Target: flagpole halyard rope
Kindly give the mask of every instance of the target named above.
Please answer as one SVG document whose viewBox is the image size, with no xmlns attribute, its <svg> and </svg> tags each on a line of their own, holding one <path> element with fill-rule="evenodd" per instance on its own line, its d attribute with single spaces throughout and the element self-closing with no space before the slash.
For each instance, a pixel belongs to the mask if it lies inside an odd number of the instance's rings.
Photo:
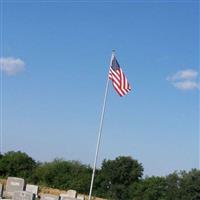
<svg viewBox="0 0 200 200">
<path fill-rule="evenodd" d="M 101 139 L 102 131 L 103 124 L 105 111 L 107 99 L 108 90 L 109 86 L 109 76 L 108 74 L 107 79 L 105 93 L 104 98 L 102 110 L 100 122 L 98 137 L 97 142 L 95 157 L 93 167 L 93 171 L 92 175 L 90 188 L 89 195 L 89 200 L 91 200 L 91 198 L 93 186 L 95 173 L 97 161 L 99 151 L 100 143 Z M 114 50 L 113 50 L 110 63 L 109 68 L 110 68 L 112 61 L 112 60 L 114 56 Z"/>
</svg>

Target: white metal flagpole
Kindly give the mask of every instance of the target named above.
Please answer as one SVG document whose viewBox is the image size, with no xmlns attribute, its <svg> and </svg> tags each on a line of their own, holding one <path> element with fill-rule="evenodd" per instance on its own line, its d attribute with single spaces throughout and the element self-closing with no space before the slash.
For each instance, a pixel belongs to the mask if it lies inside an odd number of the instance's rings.
<svg viewBox="0 0 200 200">
<path fill-rule="evenodd" d="M 105 110 L 107 97 L 109 82 L 109 75 L 108 73 L 107 81 L 106 85 L 104 98 L 102 110 L 101 116 L 99 129 L 97 143 L 95 157 L 93 167 L 93 171 L 91 181 L 89 196 L 89 200 L 91 200 L 91 198 L 93 186 L 94 179 L 96 167 L 97 159 L 98 156 L 100 143 L 102 130 L 103 125 L 104 117 Z M 114 51 L 115 52 L 113 49 L 112 54 L 109 67 L 110 69 L 110 65 L 111 66 L 114 55 Z"/>
</svg>

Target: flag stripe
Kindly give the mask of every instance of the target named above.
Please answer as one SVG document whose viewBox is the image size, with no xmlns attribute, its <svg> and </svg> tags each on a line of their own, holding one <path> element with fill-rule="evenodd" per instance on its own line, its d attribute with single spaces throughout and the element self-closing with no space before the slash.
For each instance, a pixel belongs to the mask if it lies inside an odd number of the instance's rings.
<svg viewBox="0 0 200 200">
<path fill-rule="evenodd" d="M 117 87 L 116 83 L 113 82 L 113 85 L 115 89 L 120 96 L 124 96 L 123 92 L 122 92 L 118 86 Z"/>
<path fill-rule="evenodd" d="M 111 71 L 112 75 L 114 75 L 120 82 L 120 73 L 117 72 L 119 71 L 115 72 L 111 67 L 111 69 L 112 73 Z"/>
</svg>

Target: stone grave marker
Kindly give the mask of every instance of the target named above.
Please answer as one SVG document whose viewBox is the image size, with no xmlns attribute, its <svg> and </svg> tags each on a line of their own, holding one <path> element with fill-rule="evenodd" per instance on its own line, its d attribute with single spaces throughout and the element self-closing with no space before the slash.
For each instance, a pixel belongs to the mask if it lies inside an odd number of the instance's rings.
<svg viewBox="0 0 200 200">
<path fill-rule="evenodd" d="M 63 197 L 62 200 L 77 200 L 77 198 L 67 197 Z"/>
<path fill-rule="evenodd" d="M 12 200 L 33 200 L 33 193 L 32 192 L 24 191 L 17 191 L 13 193 Z"/>
<path fill-rule="evenodd" d="M 77 200 L 85 200 L 85 196 L 84 195 L 78 194 L 77 196 Z"/>
<path fill-rule="evenodd" d="M 38 188 L 40 188 L 36 185 L 28 184 L 26 186 L 26 191 L 31 192 L 33 193 L 36 198 L 38 195 Z"/>
<path fill-rule="evenodd" d="M 65 193 L 61 193 L 60 196 L 60 200 L 71 200 L 76 199 L 77 192 L 74 190 L 69 190 Z"/>
<path fill-rule="evenodd" d="M 5 195 L 3 195 L 7 198 L 8 197 L 12 197 L 14 192 L 17 191 L 23 191 L 25 182 L 24 179 L 20 178 L 12 177 L 8 177 L 6 185 Z"/>
<path fill-rule="evenodd" d="M 65 198 L 63 197 L 67 197 L 69 196 L 65 193 L 61 193 L 60 196 L 60 200 L 63 200 Z"/>
<path fill-rule="evenodd" d="M 41 196 L 41 200 L 59 200 L 59 196 L 55 195 L 47 194 L 42 194 Z"/>
<path fill-rule="evenodd" d="M 3 186 L 4 185 L 0 184 L 0 200 L 2 198 L 3 194 Z"/>
<path fill-rule="evenodd" d="M 74 190 L 68 190 L 66 194 L 67 194 L 67 197 L 76 198 L 77 194 L 78 193 Z"/>
</svg>

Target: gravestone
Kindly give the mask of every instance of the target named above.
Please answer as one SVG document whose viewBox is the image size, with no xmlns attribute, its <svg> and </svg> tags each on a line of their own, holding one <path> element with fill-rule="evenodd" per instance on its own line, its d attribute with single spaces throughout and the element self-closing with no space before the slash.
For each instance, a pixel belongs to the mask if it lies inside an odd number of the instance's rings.
<svg viewBox="0 0 200 200">
<path fill-rule="evenodd" d="M 3 186 L 4 185 L 0 184 L 0 200 L 2 198 L 3 194 Z"/>
<path fill-rule="evenodd" d="M 77 200 L 85 200 L 85 196 L 84 195 L 78 194 L 77 196 Z"/>
<path fill-rule="evenodd" d="M 24 191 L 17 191 L 13 193 L 13 195 L 12 200 L 33 200 L 33 193 L 32 192 Z"/>
<path fill-rule="evenodd" d="M 24 179 L 20 178 L 12 177 L 8 177 L 6 185 L 5 195 L 3 195 L 7 198 L 12 197 L 14 192 L 17 191 L 23 191 L 25 182 Z"/>
<path fill-rule="evenodd" d="M 47 194 L 42 194 L 41 199 L 42 200 L 59 200 L 59 196 L 55 195 Z"/>
<path fill-rule="evenodd" d="M 77 198 L 71 197 L 69 197 L 69 194 L 65 193 L 61 194 L 60 195 L 60 200 L 77 200 Z"/>
<path fill-rule="evenodd" d="M 67 194 L 67 197 L 76 198 L 77 194 L 78 193 L 74 190 L 68 190 L 66 194 Z"/>
<path fill-rule="evenodd" d="M 77 200 L 77 198 L 67 197 L 63 197 L 62 200 Z"/>
<path fill-rule="evenodd" d="M 63 199 L 61 200 L 77 200 L 77 198 L 67 197 L 63 197 Z"/>
<path fill-rule="evenodd" d="M 63 197 L 68 197 L 66 193 L 61 193 L 60 196 L 60 200 L 63 200 L 65 198 Z"/>
<path fill-rule="evenodd" d="M 33 193 L 36 198 L 38 194 L 38 186 L 37 185 L 27 184 L 26 187 L 26 191 L 31 192 Z"/>
<path fill-rule="evenodd" d="M 74 190 L 69 190 L 65 193 L 60 194 L 60 200 L 71 200 L 76 199 L 77 192 Z"/>
</svg>

